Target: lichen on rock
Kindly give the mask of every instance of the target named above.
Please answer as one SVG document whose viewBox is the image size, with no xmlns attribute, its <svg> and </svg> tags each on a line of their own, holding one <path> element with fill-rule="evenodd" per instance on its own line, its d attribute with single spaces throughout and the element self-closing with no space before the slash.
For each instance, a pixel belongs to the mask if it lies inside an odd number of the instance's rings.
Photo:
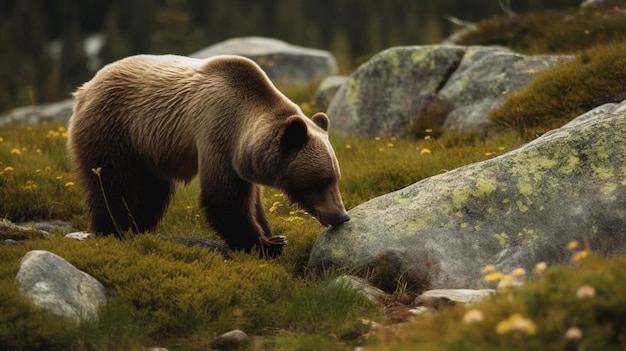
<svg viewBox="0 0 626 351">
<path fill-rule="evenodd" d="M 479 268 L 494 263 L 503 272 L 520 266 L 530 271 L 536 262 L 557 263 L 567 261 L 571 253 L 565 248 L 572 239 L 588 244 L 591 248 L 611 254 L 626 252 L 626 142 L 626 100 L 591 116 L 586 114 L 566 125 L 504 155 L 428 178 L 395 192 L 373 199 L 350 210 L 351 221 L 337 228 L 329 228 L 322 233 L 311 252 L 309 267 L 344 267 L 354 271 L 373 272 L 384 267 L 385 273 L 405 277 L 417 290 L 443 288 L 478 288 L 486 286 Z"/>
</svg>

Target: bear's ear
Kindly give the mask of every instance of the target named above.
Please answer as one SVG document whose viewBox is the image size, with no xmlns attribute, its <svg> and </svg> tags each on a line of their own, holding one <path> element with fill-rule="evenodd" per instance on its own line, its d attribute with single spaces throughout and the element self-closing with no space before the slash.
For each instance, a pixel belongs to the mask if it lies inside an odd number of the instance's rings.
<svg viewBox="0 0 626 351">
<path fill-rule="evenodd" d="M 314 115 L 311 118 L 316 125 L 317 125 L 325 131 L 328 131 L 329 124 L 329 120 L 328 116 L 324 113 L 323 112 L 319 112 Z"/>
<path fill-rule="evenodd" d="M 307 135 L 308 129 L 305 121 L 300 118 L 302 117 L 295 116 L 291 116 L 286 120 L 284 130 L 281 139 L 282 151 L 289 152 L 301 149 L 306 142 L 308 137 Z"/>
</svg>

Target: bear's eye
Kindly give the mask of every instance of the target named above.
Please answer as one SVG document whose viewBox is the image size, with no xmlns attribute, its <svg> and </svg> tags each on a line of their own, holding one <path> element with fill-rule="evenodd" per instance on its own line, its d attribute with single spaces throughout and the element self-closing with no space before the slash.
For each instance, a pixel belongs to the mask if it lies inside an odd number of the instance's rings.
<svg viewBox="0 0 626 351">
<path fill-rule="evenodd" d="M 325 187 L 330 186 L 332 183 L 332 178 L 329 177 L 327 178 L 322 179 L 321 184 Z"/>
</svg>

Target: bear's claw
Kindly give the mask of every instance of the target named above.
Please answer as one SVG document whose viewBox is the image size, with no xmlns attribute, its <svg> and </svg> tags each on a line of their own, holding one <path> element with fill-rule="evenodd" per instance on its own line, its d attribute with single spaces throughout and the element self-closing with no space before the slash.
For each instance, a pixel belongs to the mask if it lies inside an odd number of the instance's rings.
<svg viewBox="0 0 626 351">
<path fill-rule="evenodd" d="M 263 249 L 269 257 L 273 257 L 281 255 L 285 247 L 287 246 L 288 242 L 285 236 L 277 235 L 278 236 L 273 236 L 265 238 L 263 245 Z"/>
</svg>

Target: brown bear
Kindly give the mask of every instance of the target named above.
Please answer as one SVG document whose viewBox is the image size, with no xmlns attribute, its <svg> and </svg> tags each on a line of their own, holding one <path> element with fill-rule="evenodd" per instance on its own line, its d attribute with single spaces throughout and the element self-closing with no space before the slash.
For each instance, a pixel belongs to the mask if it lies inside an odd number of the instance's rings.
<svg viewBox="0 0 626 351">
<path fill-rule="evenodd" d="M 277 187 L 325 226 L 337 226 L 349 220 L 338 189 L 340 169 L 328 136 L 329 118 L 322 112 L 309 118 L 274 86 L 257 64 L 246 58 L 235 56 L 219 56 L 203 60 L 173 55 L 136 55 L 107 65 L 74 93 L 76 99 L 68 130 L 68 148 L 76 170 L 78 180 L 86 194 L 86 202 L 91 219 L 91 230 L 101 235 L 114 234 L 120 238 L 128 230 L 140 233 L 154 229 L 162 217 L 174 193 L 176 183 L 180 181 L 187 183 L 198 174 L 201 188 L 200 201 L 207 220 L 232 249 L 249 252 L 255 245 L 270 255 L 280 254 L 287 242 L 283 236 L 271 236 L 270 226 L 262 207 L 260 185 Z"/>
</svg>

